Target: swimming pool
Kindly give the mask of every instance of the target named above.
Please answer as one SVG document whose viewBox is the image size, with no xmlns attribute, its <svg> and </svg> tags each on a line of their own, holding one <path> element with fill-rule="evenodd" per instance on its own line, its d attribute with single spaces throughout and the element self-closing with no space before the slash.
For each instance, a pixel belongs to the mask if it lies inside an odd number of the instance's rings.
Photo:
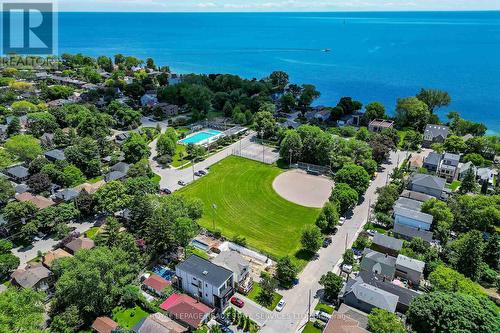
<svg viewBox="0 0 500 333">
<path fill-rule="evenodd" d="M 216 130 L 210 129 L 206 129 L 192 134 L 181 140 L 179 142 L 186 145 L 191 143 L 194 144 L 203 144 L 214 141 L 214 139 L 218 138 L 222 133 L 222 132 Z"/>
</svg>

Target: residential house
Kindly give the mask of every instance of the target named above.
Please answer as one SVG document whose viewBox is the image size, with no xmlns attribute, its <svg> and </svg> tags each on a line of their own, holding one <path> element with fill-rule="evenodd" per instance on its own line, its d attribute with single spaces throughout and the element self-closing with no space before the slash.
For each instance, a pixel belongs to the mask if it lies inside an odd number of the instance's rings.
<svg viewBox="0 0 500 333">
<path fill-rule="evenodd" d="M 433 239 L 433 233 L 430 231 L 425 230 L 416 228 L 401 224 L 395 224 L 393 229 L 393 233 L 398 237 L 400 237 L 407 240 L 410 240 L 417 237 L 422 239 L 428 243 L 431 243 Z"/>
<path fill-rule="evenodd" d="M 302 123 L 296 121 L 291 119 L 287 119 L 283 122 L 278 125 L 287 129 L 295 129 L 302 125 Z"/>
<path fill-rule="evenodd" d="M 372 272 L 379 275 L 385 276 L 387 279 L 392 280 L 395 274 L 395 270 L 396 258 L 380 252 L 374 251 L 366 247 L 363 252 L 363 256 L 360 265 L 360 270 L 363 271 Z"/>
<path fill-rule="evenodd" d="M 188 328 L 179 324 L 170 318 L 161 313 L 154 313 L 140 320 L 137 324 L 132 327 L 132 331 L 135 333 L 181 333 L 188 332 Z"/>
<path fill-rule="evenodd" d="M 57 203 L 66 202 L 70 202 L 74 200 L 79 195 L 79 191 L 75 189 L 71 188 L 67 188 L 69 189 L 64 189 L 55 193 L 53 196 L 55 202 Z"/>
<path fill-rule="evenodd" d="M 331 110 L 327 108 L 323 107 L 318 107 L 312 111 L 306 112 L 305 116 L 306 118 L 309 122 L 314 121 L 318 121 L 325 122 L 329 120 L 331 115 Z"/>
<path fill-rule="evenodd" d="M 25 193 L 17 194 L 15 196 L 16 200 L 20 201 L 21 202 L 30 202 L 34 204 L 37 208 L 42 209 L 49 207 L 54 205 L 56 203 L 52 200 L 38 195 L 34 195 L 28 192 L 23 192 Z"/>
<path fill-rule="evenodd" d="M 51 101 L 50 101 L 46 103 L 49 108 L 56 108 L 61 107 L 67 104 L 71 103 L 71 101 L 67 99 L 59 99 Z"/>
<path fill-rule="evenodd" d="M 67 257 L 72 257 L 72 255 L 64 250 L 60 248 L 56 249 L 57 250 L 47 252 L 42 258 L 42 261 L 43 265 L 50 270 L 55 260 Z"/>
<path fill-rule="evenodd" d="M 417 173 L 412 175 L 410 182 L 409 188 L 410 190 L 426 194 L 435 197 L 433 198 L 441 199 L 445 195 L 444 190 L 445 190 L 446 180 L 442 178 L 436 176 L 425 174 L 421 174 Z"/>
<path fill-rule="evenodd" d="M 29 191 L 30 189 L 28 185 L 23 183 L 21 184 L 15 184 L 14 182 L 15 193 L 17 194 L 21 194 Z"/>
<path fill-rule="evenodd" d="M 110 318 L 108 317 L 102 316 L 104 317 L 100 317 L 96 318 L 91 327 L 93 332 L 96 333 L 113 333 L 114 330 L 118 327 L 118 323 L 117 323 Z"/>
<path fill-rule="evenodd" d="M 184 261 L 178 264 L 175 269 L 179 287 L 187 293 L 199 299 L 205 303 L 216 308 L 221 309 L 225 308 L 230 298 L 234 293 L 234 284 L 235 280 L 234 273 L 226 268 L 215 264 L 196 255 L 192 255 Z"/>
<path fill-rule="evenodd" d="M 104 180 L 107 182 L 118 180 L 122 180 L 126 178 L 128 176 L 124 173 L 119 171 L 112 171 L 105 175 Z"/>
<path fill-rule="evenodd" d="M 373 238 L 372 243 L 371 249 L 375 251 L 389 255 L 395 257 L 398 255 L 401 250 L 403 245 L 403 241 L 386 235 L 375 231 L 375 234 Z"/>
<path fill-rule="evenodd" d="M 360 272 L 355 279 L 350 278 L 347 282 L 346 290 L 348 290 L 349 286 L 357 282 L 362 282 L 377 288 L 381 289 L 394 295 L 398 296 L 396 311 L 400 313 L 405 313 L 408 309 L 410 304 L 413 300 L 417 296 L 421 295 L 421 293 L 403 286 L 400 280 L 389 281 L 382 276 L 369 272 Z"/>
<path fill-rule="evenodd" d="M 214 311 L 214 309 L 187 295 L 183 294 L 173 294 L 160 305 L 160 308 L 168 313 L 171 318 L 186 325 L 195 330 L 201 325 L 209 321 L 211 315 Z"/>
<path fill-rule="evenodd" d="M 363 120 L 364 113 L 359 111 L 356 111 L 351 114 L 343 115 L 342 115 L 337 122 L 338 127 L 349 126 L 354 126 L 359 127 L 361 124 L 362 118 Z"/>
<path fill-rule="evenodd" d="M 115 137 L 115 142 L 120 145 L 130 136 L 130 134 L 126 132 L 118 134 Z"/>
<path fill-rule="evenodd" d="M 481 168 L 478 168 L 477 171 L 476 178 L 483 183 L 486 182 L 493 186 L 494 184 L 495 171 L 491 168 L 485 167 Z"/>
<path fill-rule="evenodd" d="M 82 191 L 86 191 L 89 194 L 93 194 L 101 187 L 105 184 L 105 180 L 101 180 L 95 183 L 84 183 L 75 187 L 74 189 L 80 192 Z"/>
<path fill-rule="evenodd" d="M 433 151 L 432 150 L 425 158 L 423 162 L 423 167 L 429 171 L 430 172 L 437 172 L 438 169 L 440 165 L 442 157 L 442 154 L 437 153 Z"/>
<path fill-rule="evenodd" d="M 455 180 L 457 176 L 458 172 L 458 168 L 460 161 L 460 154 L 444 153 L 437 171 L 437 175 L 446 179 L 449 183 Z"/>
<path fill-rule="evenodd" d="M 0 141 L 5 141 L 7 138 L 7 133 L 8 125 L 6 125 L 0 124 Z"/>
<path fill-rule="evenodd" d="M 408 166 L 411 171 L 416 171 L 423 167 L 423 162 L 424 160 L 422 156 L 420 155 L 412 155 L 409 160 L 408 162 Z"/>
<path fill-rule="evenodd" d="M 171 281 L 169 281 L 155 274 L 151 274 L 149 277 L 142 282 L 143 288 L 158 296 L 161 296 L 164 290 L 171 285 Z"/>
<path fill-rule="evenodd" d="M 53 142 L 54 136 L 54 134 L 52 133 L 45 133 L 39 138 L 41 146 L 47 149 L 51 147 L 55 144 Z"/>
<path fill-rule="evenodd" d="M 382 119 L 373 119 L 369 124 L 368 128 L 370 132 L 380 132 L 384 130 L 385 129 L 392 128 L 394 125 L 394 121 L 390 120 Z"/>
<path fill-rule="evenodd" d="M 53 162 L 58 161 L 62 161 L 66 160 L 66 158 L 63 150 L 58 149 L 54 149 L 54 150 L 47 151 L 44 155 L 48 160 Z"/>
<path fill-rule="evenodd" d="M 78 251 L 82 249 L 89 249 L 94 248 L 95 244 L 93 240 L 88 238 L 77 238 L 65 245 L 65 246 L 69 253 L 73 254 L 73 255 Z"/>
<path fill-rule="evenodd" d="M 444 142 L 448 136 L 449 132 L 449 128 L 447 126 L 431 124 L 428 124 L 425 129 L 424 132 L 423 144 L 422 145 L 427 148 L 428 148 L 434 143 L 444 143 Z"/>
<path fill-rule="evenodd" d="M 130 167 L 130 164 L 123 162 L 119 162 L 110 167 L 110 171 L 118 171 L 124 174 L 128 174 L 127 173 Z"/>
<path fill-rule="evenodd" d="M 40 291 L 45 291 L 49 290 L 52 286 L 54 281 L 52 272 L 41 264 L 33 266 L 28 266 L 24 269 L 18 269 L 11 274 L 12 284 L 24 288 L 29 288 L 34 289 Z"/>
<path fill-rule="evenodd" d="M 394 209 L 394 225 L 403 225 L 411 227 L 416 229 L 427 230 L 427 231 L 431 230 L 431 226 L 433 221 L 433 216 L 422 212 L 421 211 L 403 207 L 395 206 Z"/>
<path fill-rule="evenodd" d="M 396 260 L 396 270 L 395 275 L 410 281 L 416 286 L 418 286 L 423 277 L 423 273 L 425 266 L 425 262 L 399 254 Z"/>
<path fill-rule="evenodd" d="M 352 284 L 346 284 L 344 293 L 342 294 L 341 299 L 347 305 L 362 311 L 366 313 L 370 313 L 372 309 L 377 308 L 383 309 L 395 313 L 397 306 L 399 297 L 386 291 L 368 284 L 364 282 L 355 280 Z"/>
<path fill-rule="evenodd" d="M 180 112 L 180 107 L 174 104 L 164 103 L 159 103 L 153 107 L 156 109 L 159 109 L 165 117 L 170 117 L 178 115 Z"/>
<path fill-rule="evenodd" d="M 334 312 L 331 317 L 325 328 L 323 329 L 323 333 L 370 333 L 367 329 L 368 323 L 368 319 L 367 314 L 354 308 L 342 303 L 337 311 Z"/>
<path fill-rule="evenodd" d="M 229 270 L 234 272 L 235 282 L 239 291 L 245 294 L 249 292 L 253 284 L 250 277 L 251 267 L 250 262 L 244 258 L 238 252 L 234 251 L 224 251 L 215 257 L 212 262 L 217 265 L 224 267 Z"/>
<path fill-rule="evenodd" d="M 21 165 L 17 165 L 6 169 L 4 170 L 4 174 L 6 175 L 12 180 L 17 183 L 23 182 L 23 181 L 27 180 L 29 176 L 29 169 Z"/>
<path fill-rule="evenodd" d="M 417 201 L 424 202 L 433 198 L 432 196 L 422 193 L 409 190 L 404 190 L 401 194 L 400 198 L 401 197 L 402 197 L 415 200 Z"/>
<path fill-rule="evenodd" d="M 152 107 L 158 104 L 158 99 L 156 94 L 145 94 L 140 98 L 141 106 L 146 107 Z"/>
<path fill-rule="evenodd" d="M 468 172 L 472 169 L 473 174 L 476 175 L 477 173 L 477 169 L 472 162 L 465 162 L 467 163 L 462 163 L 459 165 L 458 176 L 457 175 L 458 180 L 463 180 L 463 179 Z"/>
</svg>

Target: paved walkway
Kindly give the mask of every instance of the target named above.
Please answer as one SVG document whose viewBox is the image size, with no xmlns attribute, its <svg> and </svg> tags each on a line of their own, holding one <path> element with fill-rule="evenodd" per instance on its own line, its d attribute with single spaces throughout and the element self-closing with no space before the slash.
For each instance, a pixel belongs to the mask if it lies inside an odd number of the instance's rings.
<svg viewBox="0 0 500 333">
<path fill-rule="evenodd" d="M 299 275 L 299 284 L 290 290 L 279 291 L 282 295 L 287 304 L 279 316 L 267 322 L 260 332 L 267 333 L 296 332 L 300 332 L 305 324 L 308 320 L 308 304 L 309 294 L 311 294 L 311 315 L 315 306 L 319 300 L 319 292 L 322 288 L 319 283 L 319 278 L 329 271 L 338 271 L 338 265 L 346 247 L 350 248 L 365 224 L 368 216 L 369 206 L 375 202 L 377 196 L 375 192 L 377 188 L 384 186 L 388 177 L 399 161 L 402 162 L 405 156 L 404 152 L 391 153 L 390 163 L 385 166 L 385 170 L 379 173 L 366 192 L 364 201 L 354 209 L 352 217 L 348 218 L 345 223 L 333 237 L 332 245 L 327 248 L 322 248 L 319 252 L 319 258 L 309 263 Z"/>
</svg>

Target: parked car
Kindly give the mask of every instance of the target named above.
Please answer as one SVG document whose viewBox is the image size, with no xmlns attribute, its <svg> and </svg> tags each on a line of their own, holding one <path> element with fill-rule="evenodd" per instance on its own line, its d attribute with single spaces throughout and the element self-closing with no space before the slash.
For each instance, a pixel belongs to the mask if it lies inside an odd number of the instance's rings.
<svg viewBox="0 0 500 333">
<path fill-rule="evenodd" d="M 325 248 L 329 246 L 332 242 L 332 237 L 325 237 L 323 241 L 323 247 Z"/>
<path fill-rule="evenodd" d="M 325 312 L 320 310 L 315 312 L 314 315 L 315 318 L 320 320 L 326 323 L 330 320 L 331 316 L 331 315 Z"/>
<path fill-rule="evenodd" d="M 286 303 L 283 299 L 279 301 L 275 308 L 275 309 L 277 312 L 281 312 L 286 304 Z"/>
<path fill-rule="evenodd" d="M 346 264 L 342 265 L 342 271 L 348 274 L 352 273 L 353 268 L 352 265 L 349 265 Z"/>
<path fill-rule="evenodd" d="M 186 182 L 185 182 L 181 180 L 180 181 L 179 179 L 178 184 L 182 186 L 186 186 Z"/>
<path fill-rule="evenodd" d="M 334 227 L 336 228 L 333 228 L 333 230 L 331 232 L 332 235 L 334 235 L 338 232 L 338 228 Z"/>
<path fill-rule="evenodd" d="M 240 308 L 242 308 L 244 305 L 244 301 L 240 299 L 237 297 L 232 297 L 231 299 L 231 303 Z"/>
<path fill-rule="evenodd" d="M 161 188 L 160 191 L 160 193 L 164 195 L 168 195 L 172 194 L 172 191 L 170 189 L 166 188 Z"/>
<path fill-rule="evenodd" d="M 202 175 L 206 175 L 207 173 L 207 172 L 203 170 L 201 170 L 197 171 Z"/>
<path fill-rule="evenodd" d="M 195 173 L 194 171 L 194 175 L 198 177 L 199 177 L 203 176 L 198 172 L 200 171 L 196 171 Z"/>
<path fill-rule="evenodd" d="M 215 320 L 224 327 L 230 326 L 231 324 L 230 320 L 223 314 L 218 314 L 220 315 L 216 316 Z"/>
<path fill-rule="evenodd" d="M 345 223 L 346 219 L 345 217 L 340 217 L 338 225 L 339 224 L 341 226 Z"/>
<path fill-rule="evenodd" d="M 367 234 L 373 237 L 375 234 L 375 230 L 369 229 L 365 231 L 367 232 Z"/>
</svg>

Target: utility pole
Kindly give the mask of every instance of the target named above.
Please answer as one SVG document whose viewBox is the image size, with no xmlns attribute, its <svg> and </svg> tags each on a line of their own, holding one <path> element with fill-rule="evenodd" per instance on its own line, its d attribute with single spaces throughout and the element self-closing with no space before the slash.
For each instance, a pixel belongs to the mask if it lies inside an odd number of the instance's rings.
<svg viewBox="0 0 500 333">
<path fill-rule="evenodd" d="M 371 214 L 371 199 L 369 199 L 368 211 L 367 216 L 367 224 L 370 220 Z"/>
<path fill-rule="evenodd" d="M 292 161 L 292 157 L 293 151 L 292 149 L 289 150 L 290 156 L 289 168 L 291 168 Z"/>
<path fill-rule="evenodd" d="M 344 253 L 347 249 L 348 237 L 348 233 L 346 233 L 345 244 L 345 246 Z"/>
<path fill-rule="evenodd" d="M 192 177 L 194 183 L 195 177 L 195 166 L 194 159 L 192 159 Z"/>
<path fill-rule="evenodd" d="M 264 158 L 265 151 L 264 148 L 265 148 L 264 145 L 264 140 L 263 142 L 264 138 L 263 140 L 264 131 L 262 129 L 261 133 L 261 137 L 262 151 L 262 162 L 265 163 Z"/>
<path fill-rule="evenodd" d="M 309 295 L 308 310 L 308 322 L 311 317 L 311 289 L 309 289 Z"/>
</svg>

